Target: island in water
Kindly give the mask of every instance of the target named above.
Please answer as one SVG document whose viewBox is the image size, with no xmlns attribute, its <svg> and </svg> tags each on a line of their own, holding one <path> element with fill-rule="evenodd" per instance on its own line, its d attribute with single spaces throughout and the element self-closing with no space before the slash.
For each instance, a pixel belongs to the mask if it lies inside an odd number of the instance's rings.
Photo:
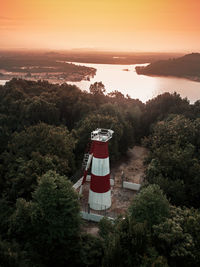
<svg viewBox="0 0 200 267">
<path fill-rule="evenodd" d="M 136 67 L 136 70 L 137 74 L 153 76 L 171 76 L 189 79 L 191 80 L 200 82 L 200 53 L 191 53 L 193 54 L 188 54 L 182 57 L 165 60 L 163 60 L 157 61 L 152 63 L 147 66 L 140 67 Z"/>
<path fill-rule="evenodd" d="M 46 80 L 53 83 L 62 83 L 70 81 L 75 82 L 85 80 L 89 80 L 97 73 L 95 68 L 72 64 L 65 61 L 66 57 L 64 55 L 55 53 L 26 52 L 0 52 L 0 80 L 10 80 L 13 78 L 20 78 L 28 80 Z"/>
</svg>

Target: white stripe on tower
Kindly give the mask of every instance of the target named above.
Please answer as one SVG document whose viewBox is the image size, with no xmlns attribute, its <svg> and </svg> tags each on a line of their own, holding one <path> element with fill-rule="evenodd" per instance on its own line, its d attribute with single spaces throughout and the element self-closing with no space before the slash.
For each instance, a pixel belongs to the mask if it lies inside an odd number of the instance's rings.
<svg viewBox="0 0 200 267">
<path fill-rule="evenodd" d="M 111 190 L 108 191 L 104 193 L 99 193 L 93 192 L 90 188 L 89 193 L 89 202 L 91 209 L 98 210 L 103 210 L 107 209 L 111 207 Z"/>
<path fill-rule="evenodd" d="M 92 169 L 92 173 L 97 176 L 105 176 L 109 174 L 110 173 L 109 162 L 109 157 L 108 157 L 104 159 L 100 159 L 93 157 Z"/>
</svg>

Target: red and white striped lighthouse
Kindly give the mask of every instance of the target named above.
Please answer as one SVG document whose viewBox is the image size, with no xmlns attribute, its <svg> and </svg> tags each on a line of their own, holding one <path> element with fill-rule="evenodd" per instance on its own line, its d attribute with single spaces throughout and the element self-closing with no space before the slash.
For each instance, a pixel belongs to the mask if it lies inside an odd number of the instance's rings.
<svg viewBox="0 0 200 267">
<path fill-rule="evenodd" d="M 92 151 L 93 155 L 92 160 L 91 174 L 91 178 L 89 194 L 89 204 L 91 209 L 98 210 L 103 210 L 108 209 L 111 205 L 111 201 L 110 178 L 109 156 L 108 149 L 108 142 L 112 137 L 113 131 L 108 129 L 97 129 L 91 133 L 92 147 Z"/>
</svg>

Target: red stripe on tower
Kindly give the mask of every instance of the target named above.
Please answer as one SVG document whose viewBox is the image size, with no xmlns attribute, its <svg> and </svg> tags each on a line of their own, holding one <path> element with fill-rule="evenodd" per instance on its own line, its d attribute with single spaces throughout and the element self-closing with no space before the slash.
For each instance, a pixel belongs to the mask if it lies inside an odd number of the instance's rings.
<svg viewBox="0 0 200 267">
<path fill-rule="evenodd" d="M 104 193 L 110 190 L 110 174 L 109 174 L 105 176 L 97 176 L 92 174 L 91 177 L 91 183 L 90 187 L 93 192 L 100 193 Z"/>
<path fill-rule="evenodd" d="M 93 155 L 96 159 L 97 158 L 103 159 L 108 157 L 109 156 L 108 153 L 108 142 L 93 141 Z"/>
</svg>

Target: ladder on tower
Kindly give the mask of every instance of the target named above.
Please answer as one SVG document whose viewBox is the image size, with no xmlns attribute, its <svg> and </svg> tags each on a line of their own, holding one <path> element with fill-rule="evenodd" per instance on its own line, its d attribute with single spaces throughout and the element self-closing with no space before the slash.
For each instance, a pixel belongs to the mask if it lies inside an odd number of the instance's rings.
<svg viewBox="0 0 200 267">
<path fill-rule="evenodd" d="M 83 175 L 82 183 L 80 189 L 79 194 L 82 194 L 83 184 L 85 183 L 87 176 L 88 170 L 90 167 L 93 155 L 93 143 L 89 142 L 87 146 L 85 152 L 83 159 L 82 165 Z"/>
<path fill-rule="evenodd" d="M 82 166 L 82 170 L 84 170 L 86 168 L 88 160 L 90 154 L 89 153 L 85 153 L 83 159 Z"/>
</svg>

